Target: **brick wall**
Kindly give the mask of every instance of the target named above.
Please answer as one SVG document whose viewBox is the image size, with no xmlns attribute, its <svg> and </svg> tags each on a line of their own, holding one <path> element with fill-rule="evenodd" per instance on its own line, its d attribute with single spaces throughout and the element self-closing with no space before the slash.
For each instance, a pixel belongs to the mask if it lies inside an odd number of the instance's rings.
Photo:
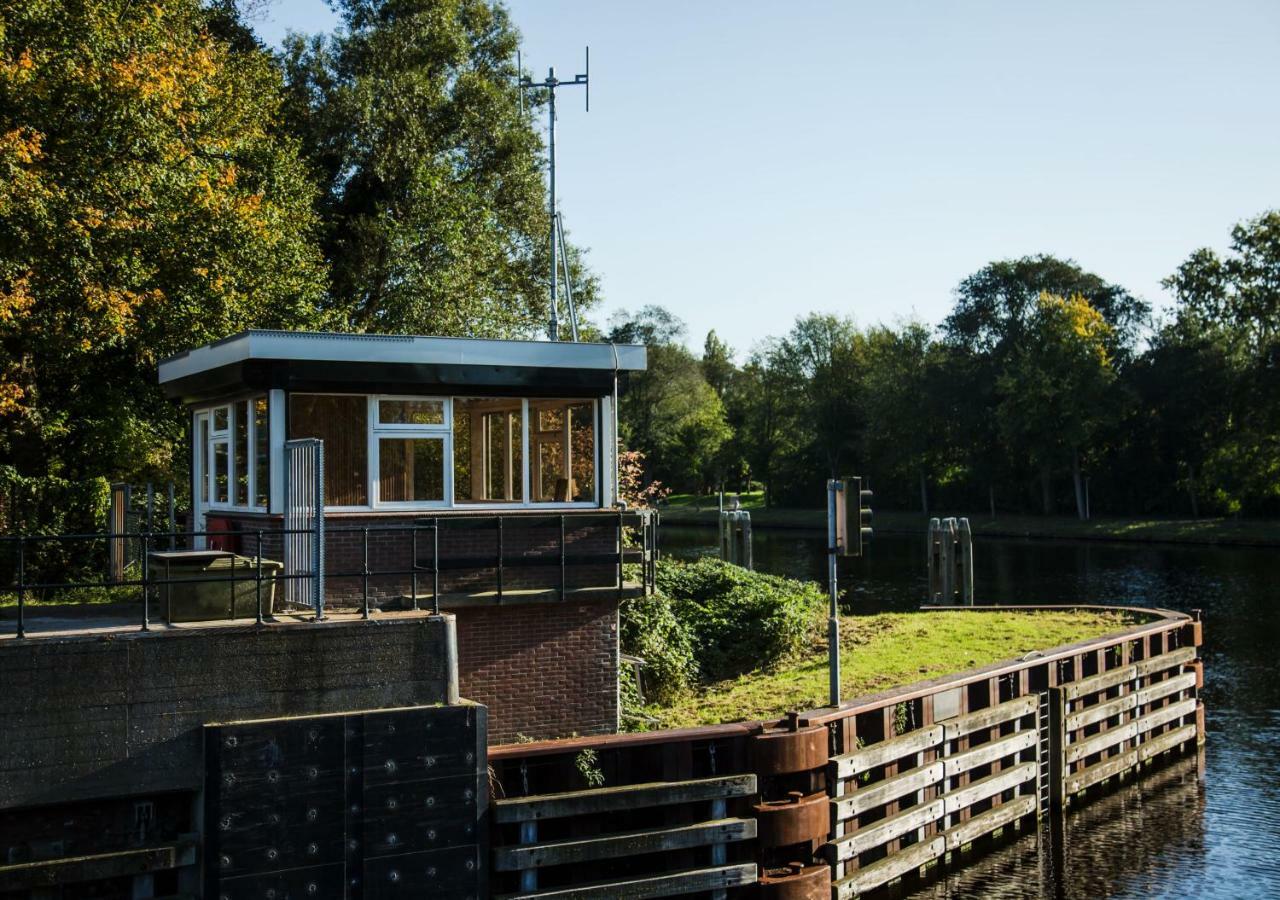
<svg viewBox="0 0 1280 900">
<path fill-rule="evenodd" d="M 617 603 L 613 599 L 604 602 L 509 605 L 471 608 L 456 610 L 460 690 L 463 697 L 488 706 L 490 743 L 505 743 L 527 738 L 537 739 L 611 733 L 617 730 Z"/>
</svg>

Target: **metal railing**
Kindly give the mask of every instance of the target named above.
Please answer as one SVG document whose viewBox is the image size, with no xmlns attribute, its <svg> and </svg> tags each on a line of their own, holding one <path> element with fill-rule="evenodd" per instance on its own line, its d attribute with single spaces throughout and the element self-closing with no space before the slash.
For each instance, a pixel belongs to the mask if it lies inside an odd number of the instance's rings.
<svg viewBox="0 0 1280 900">
<path fill-rule="evenodd" d="M 648 510 L 560 514 L 555 516 L 439 516 L 404 524 L 326 525 L 325 532 L 329 540 L 342 540 L 344 535 L 359 534 L 359 563 L 353 567 L 336 568 L 331 557 L 324 573 L 329 582 L 359 581 L 358 609 L 363 619 L 371 617 L 372 581 L 403 578 L 408 589 L 402 596 L 416 612 L 427 601 L 433 614 L 441 612 L 441 572 L 493 569 L 493 591 L 470 591 L 472 595 L 488 595 L 501 604 L 512 592 L 506 583 L 513 568 L 558 568 L 556 583 L 538 591 L 564 601 L 571 593 L 569 574 L 578 566 L 614 567 L 616 582 L 602 590 L 616 589 L 620 600 L 627 589 L 623 566 L 638 563 L 640 586 L 645 593 L 652 592 L 656 576 L 657 544 L 657 516 Z M 239 585 L 253 583 L 255 622 L 262 623 L 272 616 L 264 605 L 264 589 L 314 577 L 312 571 L 264 571 L 268 553 L 283 549 L 286 540 L 313 535 L 313 529 L 263 528 L 190 531 L 109 531 L 101 533 L 0 535 L 0 565 L 13 572 L 5 589 L 16 594 L 17 637 L 26 638 L 29 599 L 36 593 L 63 593 L 86 589 L 140 592 L 139 628 L 150 631 L 153 601 L 162 594 L 171 605 L 174 586 L 227 585 L 231 599 L 228 620 L 250 617 L 236 615 Z M 60 578 L 30 566 L 33 553 L 50 543 L 91 548 L 100 543 L 111 550 L 127 545 L 138 564 L 118 574 L 110 569 L 98 577 Z M 156 553 L 195 548 L 213 537 L 239 543 L 239 551 L 210 551 L 233 559 L 230 571 L 174 577 L 170 564 L 157 565 Z M 495 534 L 493 554 L 441 556 L 441 532 L 489 527 Z M 509 554 L 506 545 L 508 521 L 515 521 L 525 528 L 555 528 L 553 552 Z M 569 526 L 606 524 L 613 525 L 613 549 L 607 552 L 575 552 L 567 532 Z M 370 549 L 397 536 L 407 544 L 405 564 L 373 566 Z M 325 603 L 315 608 L 315 620 L 324 619 Z M 95 604 L 64 604 L 91 611 Z M 423 593 L 423 579 L 430 579 L 430 595 Z M 248 556 L 243 570 L 235 561 Z M 283 590 L 285 604 L 290 592 Z"/>
</svg>

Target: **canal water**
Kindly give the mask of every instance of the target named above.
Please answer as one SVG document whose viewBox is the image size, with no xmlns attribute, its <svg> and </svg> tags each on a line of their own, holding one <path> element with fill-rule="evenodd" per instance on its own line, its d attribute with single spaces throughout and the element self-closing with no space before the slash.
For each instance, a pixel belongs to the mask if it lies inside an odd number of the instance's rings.
<svg viewBox="0 0 1280 900">
<path fill-rule="evenodd" d="M 1133 783 L 970 866 L 957 869 L 910 896 L 921 898 L 1000 897 L 1197 897 L 1220 898 L 1280 897 L 1280 549 L 979 538 L 975 544 L 975 592 L 978 602 L 1055 604 L 1083 602 L 1203 611 L 1207 743 L 1201 759 L 1185 759 Z M 877 534 L 864 559 L 841 560 L 842 586 L 855 611 L 905 610 L 920 605 L 926 590 L 924 536 Z M 753 547 L 756 569 L 825 582 L 824 535 L 805 532 L 756 530 Z M 661 544 L 664 555 L 681 559 L 715 553 L 714 528 L 662 526 Z"/>
</svg>

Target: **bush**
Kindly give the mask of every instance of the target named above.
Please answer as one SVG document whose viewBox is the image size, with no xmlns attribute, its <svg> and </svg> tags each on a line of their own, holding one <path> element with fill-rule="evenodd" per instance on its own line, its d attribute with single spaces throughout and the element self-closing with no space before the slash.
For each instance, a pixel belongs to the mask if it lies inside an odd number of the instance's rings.
<svg viewBox="0 0 1280 900">
<path fill-rule="evenodd" d="M 644 658 L 643 679 L 647 701 L 662 704 L 671 702 L 687 691 L 697 671 L 694 659 L 691 634 L 685 625 L 677 619 L 673 604 L 666 596 L 656 595 L 627 599 L 620 605 L 620 645 L 622 652 Z M 634 692 L 629 666 L 624 665 L 624 694 L 628 689 Z M 638 701 L 638 692 L 631 702 Z"/>
<path fill-rule="evenodd" d="M 658 591 L 670 598 L 676 619 L 691 634 L 693 653 L 703 678 L 717 680 L 760 668 L 772 668 L 803 647 L 825 602 L 819 586 L 783 577 L 753 572 L 712 557 L 688 563 L 662 561 L 657 568 Z"/>
</svg>

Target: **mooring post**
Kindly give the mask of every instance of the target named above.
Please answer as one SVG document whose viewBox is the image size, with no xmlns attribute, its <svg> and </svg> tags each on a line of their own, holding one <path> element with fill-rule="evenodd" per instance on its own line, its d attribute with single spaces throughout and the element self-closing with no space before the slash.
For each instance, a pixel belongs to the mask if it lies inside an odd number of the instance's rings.
<svg viewBox="0 0 1280 900">
<path fill-rule="evenodd" d="M 837 508 L 838 493 L 844 488 L 843 483 L 831 478 L 827 483 L 828 499 L 828 558 L 829 592 L 828 646 L 829 668 L 829 705 L 835 707 L 840 704 L 840 685 L 838 583 Z"/>
</svg>

